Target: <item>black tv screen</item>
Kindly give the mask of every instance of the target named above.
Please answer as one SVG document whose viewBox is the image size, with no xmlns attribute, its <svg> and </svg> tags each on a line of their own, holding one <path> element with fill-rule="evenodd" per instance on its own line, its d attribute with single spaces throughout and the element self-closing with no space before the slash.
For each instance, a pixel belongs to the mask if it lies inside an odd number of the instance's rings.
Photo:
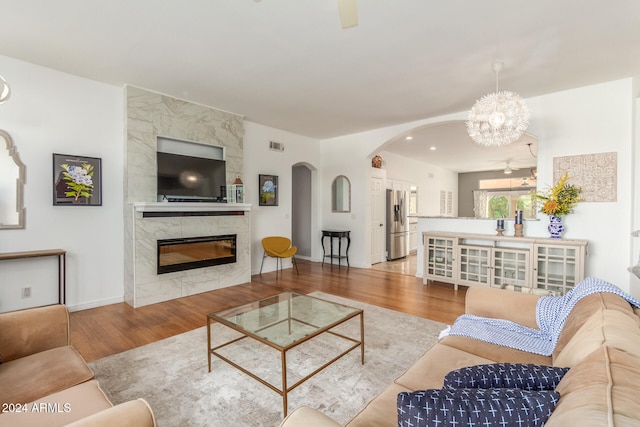
<svg viewBox="0 0 640 427">
<path fill-rule="evenodd" d="M 225 161 L 167 153 L 157 152 L 157 186 L 158 200 L 181 201 L 212 201 L 219 202 L 226 201 L 226 174 Z"/>
</svg>

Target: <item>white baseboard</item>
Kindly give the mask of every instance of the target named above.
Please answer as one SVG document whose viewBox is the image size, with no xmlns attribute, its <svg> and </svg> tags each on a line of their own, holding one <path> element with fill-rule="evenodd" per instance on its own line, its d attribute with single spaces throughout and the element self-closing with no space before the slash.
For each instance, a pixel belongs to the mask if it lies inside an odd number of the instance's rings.
<svg viewBox="0 0 640 427">
<path fill-rule="evenodd" d="M 70 312 L 79 311 L 95 308 L 108 305 L 124 302 L 124 296 L 119 297 L 94 301 L 75 305 L 67 305 L 67 307 Z"/>
</svg>

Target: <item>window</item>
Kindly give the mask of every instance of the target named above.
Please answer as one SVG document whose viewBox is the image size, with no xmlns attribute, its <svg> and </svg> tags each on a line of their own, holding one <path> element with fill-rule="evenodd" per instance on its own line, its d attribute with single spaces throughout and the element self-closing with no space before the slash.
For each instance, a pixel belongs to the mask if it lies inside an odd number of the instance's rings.
<svg viewBox="0 0 640 427">
<path fill-rule="evenodd" d="M 506 218 L 513 217 L 516 210 L 522 210 L 524 219 L 536 219 L 536 207 L 531 194 L 527 191 L 492 191 L 482 192 L 486 202 L 486 212 L 480 217 L 489 218 Z"/>
<path fill-rule="evenodd" d="M 409 203 L 409 214 L 414 215 L 418 213 L 417 206 L 417 187 L 415 186 L 411 186 L 410 192 Z"/>
</svg>

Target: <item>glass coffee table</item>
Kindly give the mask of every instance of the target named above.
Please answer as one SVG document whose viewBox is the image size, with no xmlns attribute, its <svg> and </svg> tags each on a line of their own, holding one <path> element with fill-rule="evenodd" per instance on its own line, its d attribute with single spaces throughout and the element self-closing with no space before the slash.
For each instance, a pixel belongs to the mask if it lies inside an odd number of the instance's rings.
<svg viewBox="0 0 640 427">
<path fill-rule="evenodd" d="M 271 297 L 207 315 L 208 367 L 210 373 L 212 356 L 216 356 L 280 394 L 283 399 L 284 416 L 287 416 L 287 393 L 294 389 L 317 373 L 358 347 L 361 351 L 361 363 L 364 364 L 364 335 L 363 310 L 305 295 L 291 292 L 286 292 Z M 287 386 L 287 351 L 323 333 L 328 333 L 351 342 L 347 349 L 292 385 Z M 279 351 L 281 355 L 282 373 L 282 387 L 278 388 L 216 351 L 246 338 L 252 338 Z M 211 326 L 212 322 L 218 322 L 242 334 L 240 337 L 212 348 Z M 331 331 L 337 326 L 357 316 L 360 316 L 360 338 L 356 339 Z"/>
</svg>

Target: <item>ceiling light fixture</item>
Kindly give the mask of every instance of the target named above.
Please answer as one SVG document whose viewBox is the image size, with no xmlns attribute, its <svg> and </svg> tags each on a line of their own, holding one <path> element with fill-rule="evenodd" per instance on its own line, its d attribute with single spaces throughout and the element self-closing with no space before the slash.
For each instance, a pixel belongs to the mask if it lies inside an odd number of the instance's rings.
<svg viewBox="0 0 640 427">
<path fill-rule="evenodd" d="M 506 167 L 504 170 L 504 174 L 511 174 L 513 170 L 512 169 L 510 166 L 509 162 L 507 162 Z"/>
<path fill-rule="evenodd" d="M 411 136 L 406 136 L 405 139 L 407 140 L 411 140 L 414 138 Z"/>
<path fill-rule="evenodd" d="M 496 76 L 496 92 L 484 96 L 476 102 L 468 114 L 467 129 L 469 136 L 478 144 L 491 147 L 507 145 L 518 140 L 527 128 L 530 115 L 529 109 L 521 98 L 515 93 L 508 91 L 499 92 L 499 72 L 503 66 L 503 62 L 496 62 L 493 66 Z"/>
<path fill-rule="evenodd" d="M 8 84 L 2 76 L 0 76 L 0 104 L 4 103 L 5 102 L 10 98 L 11 92 L 10 88 Z"/>
</svg>

